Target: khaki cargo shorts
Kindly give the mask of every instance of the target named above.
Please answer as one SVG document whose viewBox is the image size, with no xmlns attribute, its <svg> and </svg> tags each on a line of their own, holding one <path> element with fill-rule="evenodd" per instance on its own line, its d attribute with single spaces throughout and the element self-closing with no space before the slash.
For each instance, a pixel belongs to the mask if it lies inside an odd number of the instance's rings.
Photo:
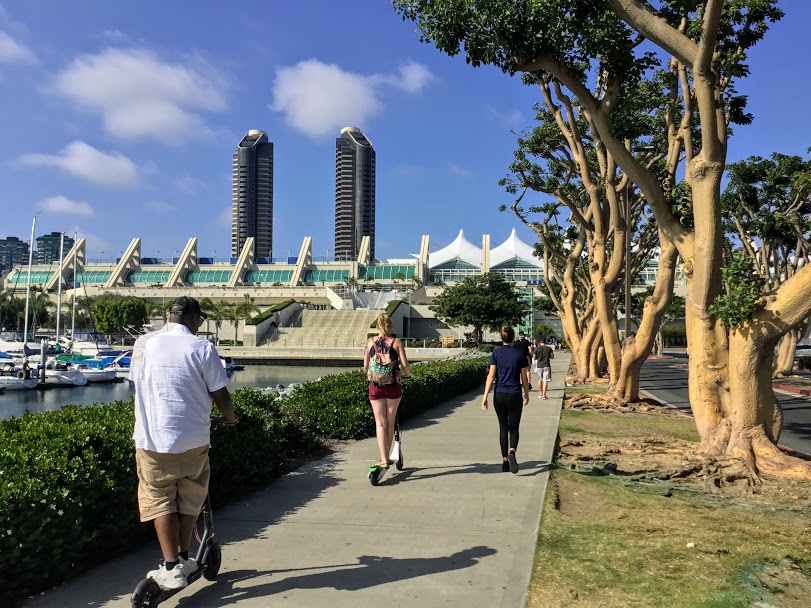
<svg viewBox="0 0 811 608">
<path fill-rule="evenodd" d="M 161 516 L 173 513 L 196 516 L 203 506 L 208 490 L 210 471 L 208 455 L 209 446 L 205 445 L 179 454 L 159 453 L 136 448 L 136 462 L 139 481 L 138 498 L 141 522 L 147 522 Z"/>
</svg>

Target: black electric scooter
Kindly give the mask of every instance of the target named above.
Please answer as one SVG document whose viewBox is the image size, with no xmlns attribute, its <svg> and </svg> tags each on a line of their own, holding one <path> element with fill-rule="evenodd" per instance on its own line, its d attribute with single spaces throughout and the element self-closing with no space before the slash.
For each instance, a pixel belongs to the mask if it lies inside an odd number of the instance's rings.
<svg viewBox="0 0 811 608">
<path fill-rule="evenodd" d="M 399 420 L 399 411 L 395 418 L 394 440 L 392 446 L 389 457 L 389 461 L 393 461 L 398 471 L 402 471 L 404 466 L 404 458 L 402 448 L 402 444 Z M 368 477 L 372 486 L 377 486 L 389 469 L 374 465 L 369 468 Z"/>
<path fill-rule="evenodd" d="M 132 608 L 154 608 L 194 582 L 202 577 L 209 581 L 216 580 L 221 564 L 222 557 L 219 542 L 214 531 L 213 513 L 210 501 L 210 496 L 207 495 L 202 509 L 195 522 L 195 536 L 200 543 L 195 558 L 199 567 L 192 573 L 186 574 L 188 585 L 179 589 L 168 589 L 164 590 L 151 578 L 146 578 L 139 582 L 132 594 L 131 598 Z M 213 418 L 212 426 L 222 423 L 222 418 Z M 201 535 L 199 531 L 199 523 L 202 517 L 203 530 Z"/>
<path fill-rule="evenodd" d="M 198 567 L 196 571 L 185 575 L 189 585 L 202 577 L 210 581 L 216 580 L 221 564 L 221 549 L 214 532 L 213 515 L 209 498 L 207 495 L 203 509 L 198 517 L 198 523 L 202 516 L 203 524 L 202 535 L 197 535 L 200 542 L 196 556 Z M 133 608 L 154 608 L 180 591 L 187 588 L 162 590 L 152 578 L 147 578 L 139 582 L 132 594 L 131 600 Z M 195 526 L 196 533 L 198 524 L 196 521 Z"/>
</svg>

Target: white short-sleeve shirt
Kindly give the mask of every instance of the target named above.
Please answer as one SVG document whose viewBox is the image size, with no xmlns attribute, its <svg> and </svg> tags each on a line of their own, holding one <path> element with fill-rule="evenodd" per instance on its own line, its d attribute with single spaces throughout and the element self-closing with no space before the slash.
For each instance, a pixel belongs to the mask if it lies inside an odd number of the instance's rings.
<svg viewBox="0 0 811 608">
<path fill-rule="evenodd" d="M 142 357 L 134 357 L 131 363 L 130 378 L 135 382 L 135 427 L 133 437 L 136 447 L 160 453 L 180 453 L 206 445 L 210 442 L 210 416 L 213 402 L 210 393 L 227 386 L 229 381 L 215 347 L 208 341 L 196 336 L 183 325 L 173 323 L 165 330 L 146 337 Z"/>
</svg>

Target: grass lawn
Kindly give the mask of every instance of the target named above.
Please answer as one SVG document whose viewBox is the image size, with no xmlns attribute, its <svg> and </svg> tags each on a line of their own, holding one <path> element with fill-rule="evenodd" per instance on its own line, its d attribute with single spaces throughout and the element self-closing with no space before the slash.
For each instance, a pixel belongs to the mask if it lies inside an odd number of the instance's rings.
<svg viewBox="0 0 811 608">
<path fill-rule="evenodd" d="M 793 508 L 789 499 L 784 505 L 766 506 L 730 500 L 709 491 L 674 492 L 669 498 L 658 494 L 647 485 L 630 483 L 621 477 L 592 477 L 558 469 L 552 475 L 546 499 L 527 606 L 531 608 L 581 607 L 686 607 L 722 608 L 762 606 L 798 608 L 811 606 L 811 511 Z M 633 413 L 623 415 L 563 410 L 560 429 L 563 437 L 571 433 L 615 437 L 659 436 L 663 438 L 697 439 L 692 420 Z"/>
</svg>

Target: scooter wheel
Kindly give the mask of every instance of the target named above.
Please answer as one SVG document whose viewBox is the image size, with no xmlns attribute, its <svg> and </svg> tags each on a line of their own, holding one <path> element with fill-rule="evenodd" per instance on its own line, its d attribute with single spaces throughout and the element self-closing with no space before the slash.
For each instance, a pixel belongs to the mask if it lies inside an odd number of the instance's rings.
<svg viewBox="0 0 811 608">
<path fill-rule="evenodd" d="M 377 486 L 379 482 L 379 469 L 373 469 L 375 470 L 371 471 L 368 477 L 372 486 Z"/>
<path fill-rule="evenodd" d="M 402 449 L 399 452 L 398 459 L 395 465 L 398 471 L 402 471 L 404 467 L 404 459 Z"/>
<path fill-rule="evenodd" d="M 158 607 L 161 590 L 158 584 L 150 578 L 142 580 L 136 587 L 131 598 L 133 608 L 154 608 Z"/>
<path fill-rule="evenodd" d="M 204 567 L 203 576 L 207 581 L 215 581 L 217 577 L 221 564 L 221 549 L 219 545 L 216 541 L 210 540 L 208 542 L 208 556 Z"/>
</svg>

